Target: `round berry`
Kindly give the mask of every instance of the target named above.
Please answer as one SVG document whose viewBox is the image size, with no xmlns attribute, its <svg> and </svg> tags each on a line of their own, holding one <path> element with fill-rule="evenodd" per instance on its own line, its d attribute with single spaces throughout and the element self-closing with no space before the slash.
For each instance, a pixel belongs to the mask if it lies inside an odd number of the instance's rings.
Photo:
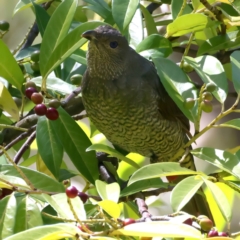
<svg viewBox="0 0 240 240">
<path fill-rule="evenodd" d="M 195 103 L 195 100 L 192 98 L 187 98 L 184 102 L 184 107 L 187 109 L 192 109 Z"/>
<path fill-rule="evenodd" d="M 51 108 L 51 107 L 47 109 L 46 117 L 50 120 L 54 120 L 58 119 L 59 115 L 58 111 L 54 108 Z"/>
<path fill-rule="evenodd" d="M 72 83 L 72 84 L 76 85 L 80 85 L 82 80 L 82 77 L 84 77 L 80 74 L 74 74 L 76 75 L 72 75 L 70 79 Z"/>
<path fill-rule="evenodd" d="M 187 219 L 182 223 L 192 226 L 193 221 L 192 218 L 187 218 L 189 219 Z"/>
<path fill-rule="evenodd" d="M 128 218 L 126 219 L 124 219 L 122 223 L 123 223 L 123 226 L 126 226 L 132 224 L 136 222 L 134 219 Z"/>
<path fill-rule="evenodd" d="M 203 99 L 210 101 L 212 101 L 213 97 L 213 95 L 209 92 L 204 92 L 202 96 L 203 96 Z"/>
<path fill-rule="evenodd" d="M 66 187 L 65 193 L 66 191 L 66 195 L 70 198 L 74 198 L 78 195 L 78 191 L 76 187 L 75 186 L 71 186 L 67 188 Z"/>
<path fill-rule="evenodd" d="M 228 234 L 225 232 L 220 232 L 219 231 L 218 236 L 224 237 L 228 237 Z"/>
<path fill-rule="evenodd" d="M 214 230 L 209 231 L 208 236 L 209 237 L 214 237 L 218 236 L 218 231 L 213 229 Z"/>
<path fill-rule="evenodd" d="M 46 115 L 47 111 L 47 106 L 46 108 L 45 104 L 40 104 L 36 105 L 34 109 L 36 114 L 40 116 Z"/>
<path fill-rule="evenodd" d="M 207 83 L 206 86 L 206 91 L 211 92 L 215 91 L 217 87 L 216 84 L 212 83 Z"/>
<path fill-rule="evenodd" d="M 30 99 L 31 99 L 32 94 L 37 92 L 36 88 L 32 87 L 28 87 L 25 91 L 25 95 Z"/>
<path fill-rule="evenodd" d="M 183 66 L 182 68 L 184 72 L 188 73 L 193 71 L 194 70 L 192 66 L 185 62 L 184 61 Z"/>
<path fill-rule="evenodd" d="M 37 50 L 33 52 L 30 57 L 33 62 L 39 62 L 40 51 L 38 50 Z"/>
<path fill-rule="evenodd" d="M 33 62 L 31 65 L 31 69 L 35 72 L 39 72 L 40 71 L 40 67 L 38 62 Z"/>
<path fill-rule="evenodd" d="M 201 107 L 202 111 L 203 111 L 207 113 L 208 113 L 212 112 L 213 108 L 212 104 L 210 104 L 212 103 L 206 100 L 205 99 L 202 103 L 201 101 Z"/>
<path fill-rule="evenodd" d="M 173 176 L 175 175 L 171 176 L 166 176 L 166 178 L 167 178 L 169 182 L 171 182 L 177 179 L 179 177 L 177 176 Z"/>
<path fill-rule="evenodd" d="M 15 97 L 12 98 L 19 109 L 21 108 L 22 104 L 22 99 Z"/>
<path fill-rule="evenodd" d="M 56 109 L 61 105 L 61 102 L 60 101 L 56 99 L 52 99 L 49 103 L 48 106 Z"/>
<path fill-rule="evenodd" d="M 83 203 L 85 203 L 88 199 L 89 197 L 86 193 L 82 192 L 78 192 L 78 198 L 79 196 Z"/>
<path fill-rule="evenodd" d="M 7 31 L 9 29 L 10 25 L 7 21 L 0 21 L 0 30 L 5 31 Z"/>
<path fill-rule="evenodd" d="M 31 81 L 27 81 L 29 82 L 26 82 L 25 87 L 25 89 L 32 87 L 36 89 L 37 89 L 37 87 L 35 83 Z"/>
<path fill-rule="evenodd" d="M 31 97 L 32 102 L 36 104 L 39 104 L 43 102 L 43 98 L 42 94 L 38 93 L 33 93 Z"/>
<path fill-rule="evenodd" d="M 199 223 L 200 226 L 203 231 L 207 232 L 211 230 L 213 226 L 213 222 L 208 218 L 204 218 L 200 220 Z"/>
</svg>

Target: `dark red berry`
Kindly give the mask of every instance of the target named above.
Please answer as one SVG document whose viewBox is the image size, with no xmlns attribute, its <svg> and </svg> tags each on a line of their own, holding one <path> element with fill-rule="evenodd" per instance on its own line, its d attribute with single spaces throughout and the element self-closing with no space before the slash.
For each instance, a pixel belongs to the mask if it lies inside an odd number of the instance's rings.
<svg viewBox="0 0 240 240">
<path fill-rule="evenodd" d="M 228 237 L 228 234 L 225 232 L 220 232 L 219 231 L 218 236 L 227 237 Z"/>
<path fill-rule="evenodd" d="M 38 93 L 33 93 L 31 97 L 32 102 L 36 104 L 39 104 L 43 102 L 43 98 L 42 94 Z"/>
<path fill-rule="evenodd" d="M 218 231 L 216 230 L 211 230 L 210 232 L 209 230 L 208 237 L 214 237 L 218 236 Z"/>
<path fill-rule="evenodd" d="M 67 196 L 70 198 L 74 198 L 78 195 L 78 191 L 76 187 L 75 186 L 71 186 L 65 189 L 67 190 L 65 191 Z"/>
<path fill-rule="evenodd" d="M 192 226 L 193 221 L 192 218 L 187 218 L 189 219 L 187 219 L 182 223 Z"/>
<path fill-rule="evenodd" d="M 123 222 L 123 226 L 126 226 L 132 224 L 136 222 L 134 219 L 128 218 L 126 219 L 124 219 Z"/>
<path fill-rule="evenodd" d="M 30 87 L 25 90 L 25 94 L 30 100 L 31 98 L 32 94 L 36 92 L 37 92 L 36 88 Z"/>
<path fill-rule="evenodd" d="M 46 108 L 45 104 L 39 104 L 35 106 L 35 110 L 34 108 L 36 114 L 40 116 L 46 115 L 47 111 L 47 106 Z"/>
<path fill-rule="evenodd" d="M 177 179 L 179 177 L 177 176 L 173 176 L 175 175 L 171 176 L 166 176 L 166 178 L 167 178 L 169 182 L 171 182 Z"/>
<path fill-rule="evenodd" d="M 85 203 L 88 199 L 89 197 L 86 193 L 82 192 L 78 192 L 78 198 L 79 196 L 83 203 Z"/>
<path fill-rule="evenodd" d="M 50 120 L 54 120 L 58 119 L 59 115 L 58 111 L 54 108 L 51 108 L 51 107 L 47 109 L 46 117 Z"/>
</svg>

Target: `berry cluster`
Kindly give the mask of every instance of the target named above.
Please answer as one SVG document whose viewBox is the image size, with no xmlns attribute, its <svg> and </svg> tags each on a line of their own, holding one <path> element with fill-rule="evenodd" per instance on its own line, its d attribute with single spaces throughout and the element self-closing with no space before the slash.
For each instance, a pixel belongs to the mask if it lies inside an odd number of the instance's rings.
<svg viewBox="0 0 240 240">
<path fill-rule="evenodd" d="M 40 116 L 42 116 L 46 115 L 46 117 L 50 120 L 54 120 L 58 119 L 59 115 L 59 114 L 56 108 L 54 106 L 57 104 L 51 104 L 51 102 L 49 103 L 49 107 L 48 109 L 44 103 L 43 104 L 43 99 L 44 99 L 41 93 L 38 92 L 36 87 L 35 83 L 31 82 L 29 82 L 26 84 L 26 88 L 25 93 L 26 97 L 30 99 L 36 105 L 34 109 L 35 113 Z"/>
<path fill-rule="evenodd" d="M 84 204 L 88 199 L 89 197 L 86 193 L 78 191 L 78 190 L 75 186 L 71 186 L 67 188 L 66 188 L 65 192 L 66 192 L 67 197 L 72 198 L 74 198 L 78 196 L 82 201 Z"/>
</svg>

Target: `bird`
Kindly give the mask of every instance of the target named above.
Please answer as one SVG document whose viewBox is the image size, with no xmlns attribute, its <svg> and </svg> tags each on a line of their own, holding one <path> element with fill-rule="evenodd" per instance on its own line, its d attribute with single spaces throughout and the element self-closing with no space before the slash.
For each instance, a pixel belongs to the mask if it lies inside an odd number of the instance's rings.
<svg viewBox="0 0 240 240">
<path fill-rule="evenodd" d="M 130 47 L 126 38 L 116 29 L 108 25 L 101 25 L 95 29 L 84 32 L 81 36 L 89 40 L 87 56 L 87 68 L 84 74 L 82 82 L 82 100 L 88 116 L 97 129 L 104 134 L 106 138 L 116 146 L 126 151 L 140 154 L 144 156 L 150 157 L 151 163 L 160 162 L 169 162 L 176 153 L 183 148 L 188 140 L 189 125 L 189 121 L 168 94 L 163 85 L 152 62 L 143 57 Z M 181 163 L 181 166 L 194 170 L 195 167 L 192 155 L 189 153 Z"/>
</svg>

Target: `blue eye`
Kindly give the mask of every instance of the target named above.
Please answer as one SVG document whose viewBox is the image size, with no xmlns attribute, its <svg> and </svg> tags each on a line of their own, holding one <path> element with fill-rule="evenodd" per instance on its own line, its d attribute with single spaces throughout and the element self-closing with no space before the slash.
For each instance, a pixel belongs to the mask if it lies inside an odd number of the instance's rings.
<svg viewBox="0 0 240 240">
<path fill-rule="evenodd" d="M 118 42 L 116 41 L 111 41 L 113 42 L 109 42 L 111 43 L 109 44 L 111 48 L 116 48 L 118 46 Z"/>
</svg>

